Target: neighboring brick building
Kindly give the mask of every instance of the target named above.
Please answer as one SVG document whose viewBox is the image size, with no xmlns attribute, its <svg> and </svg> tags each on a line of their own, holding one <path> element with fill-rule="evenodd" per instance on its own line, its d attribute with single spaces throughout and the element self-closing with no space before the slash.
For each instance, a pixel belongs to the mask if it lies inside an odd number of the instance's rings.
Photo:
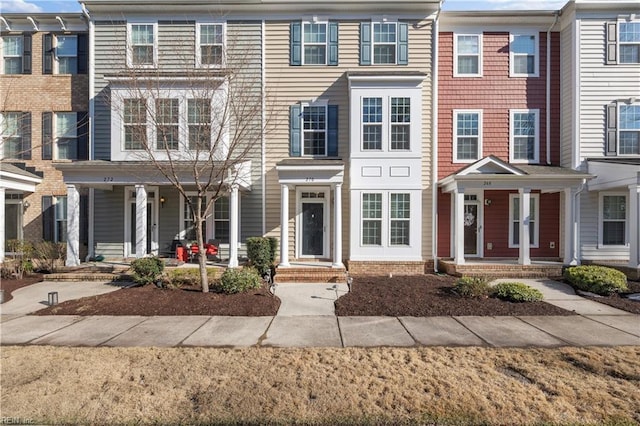
<svg viewBox="0 0 640 426">
<path fill-rule="evenodd" d="M 88 158 L 88 25 L 81 14 L 2 14 L 1 19 L 0 96 L 0 157 L 3 163 L 14 163 L 43 177 L 33 193 L 4 189 L 5 213 L 5 239 L 22 238 L 29 241 L 46 240 L 62 242 L 66 240 L 66 189 L 60 172 L 54 168 L 53 163 Z"/>
</svg>

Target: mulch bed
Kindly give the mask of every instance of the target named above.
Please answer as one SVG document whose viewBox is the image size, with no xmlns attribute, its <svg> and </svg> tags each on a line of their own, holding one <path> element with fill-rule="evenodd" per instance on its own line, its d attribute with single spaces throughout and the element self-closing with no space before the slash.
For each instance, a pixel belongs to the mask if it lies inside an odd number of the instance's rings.
<svg viewBox="0 0 640 426">
<path fill-rule="evenodd" d="M 419 276 L 365 277 L 354 278 L 351 292 L 335 301 L 336 315 L 341 316 L 480 316 L 573 315 L 576 313 L 542 302 L 515 303 L 493 298 L 476 299 L 459 297 L 451 291 L 457 278 L 444 275 L 423 275 Z"/>
<path fill-rule="evenodd" d="M 586 295 L 581 295 L 584 297 L 594 301 L 636 314 L 640 314 L 640 301 L 636 301 L 623 297 L 626 294 L 640 293 L 640 282 L 636 281 L 628 281 L 629 290 L 621 294 L 614 294 L 610 296 L 598 297 L 594 297 Z"/>
<path fill-rule="evenodd" d="M 4 302 L 10 301 L 13 297 L 12 292 L 20 288 L 40 282 L 44 279 L 42 274 L 24 274 L 22 279 L 13 279 L 15 278 L 7 279 L 4 278 L 0 279 L 0 289 L 4 290 Z"/>
<path fill-rule="evenodd" d="M 272 295 L 266 287 L 244 293 L 228 295 L 213 293 L 202 293 L 199 288 L 165 289 L 159 289 L 152 285 L 140 287 L 128 287 L 105 294 L 65 302 L 37 311 L 34 315 L 113 315 L 117 316 L 128 315 L 153 316 L 157 315 L 176 316 L 196 315 L 219 316 L 271 316 L 275 315 L 280 305 L 280 300 Z"/>
</svg>

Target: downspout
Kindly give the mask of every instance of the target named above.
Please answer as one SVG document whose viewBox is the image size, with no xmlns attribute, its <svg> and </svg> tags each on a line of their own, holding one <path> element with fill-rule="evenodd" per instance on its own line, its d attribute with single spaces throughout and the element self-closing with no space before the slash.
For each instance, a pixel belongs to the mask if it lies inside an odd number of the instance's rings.
<svg viewBox="0 0 640 426">
<path fill-rule="evenodd" d="M 442 8 L 443 0 L 439 4 L 438 9 L 435 13 L 433 21 L 432 50 L 432 141 L 431 142 L 432 162 L 432 253 L 434 265 L 434 272 L 438 273 L 437 237 L 438 235 L 438 188 L 437 184 L 438 178 L 438 86 L 438 58 L 439 22 L 439 18 Z"/>
<path fill-rule="evenodd" d="M 87 21 L 89 33 L 89 47 L 88 51 L 89 59 L 88 69 L 89 83 L 88 91 L 89 101 L 89 119 L 88 150 L 89 160 L 95 160 L 94 145 L 94 134 L 95 98 L 94 100 L 95 92 L 94 84 L 95 82 L 95 32 L 94 23 L 84 3 L 81 3 L 82 12 Z M 95 246 L 94 229 L 95 223 L 94 218 L 95 192 L 94 188 L 89 188 L 88 211 L 88 221 L 87 240 L 88 252 L 86 262 L 95 257 Z"/>
<path fill-rule="evenodd" d="M 551 116 L 550 118 L 551 110 L 551 101 L 550 97 L 551 83 L 551 30 L 558 23 L 560 11 L 554 11 L 555 18 L 553 23 L 546 32 L 546 164 L 551 165 L 551 151 L 550 147 L 551 143 L 550 139 L 551 135 Z"/>
<path fill-rule="evenodd" d="M 580 210 L 579 197 L 586 187 L 586 179 L 584 179 L 574 197 L 573 204 L 574 202 L 574 207 L 573 211 L 574 215 L 573 222 L 574 231 L 574 235 L 572 243 L 573 245 L 572 250 L 573 248 L 572 258 L 576 260 L 577 265 L 581 265 L 581 260 L 579 256 L 580 232 Z"/>
<path fill-rule="evenodd" d="M 261 177 L 262 175 L 261 184 L 262 198 L 261 202 L 262 216 L 262 226 L 261 235 L 264 236 L 266 232 L 266 118 L 266 69 L 265 65 L 266 61 L 265 56 L 266 48 L 265 44 L 266 36 L 266 24 L 264 18 L 261 25 L 262 29 L 261 46 L 261 77 L 262 81 L 261 88 L 262 93 L 261 94 L 262 99 L 261 112 Z"/>
</svg>

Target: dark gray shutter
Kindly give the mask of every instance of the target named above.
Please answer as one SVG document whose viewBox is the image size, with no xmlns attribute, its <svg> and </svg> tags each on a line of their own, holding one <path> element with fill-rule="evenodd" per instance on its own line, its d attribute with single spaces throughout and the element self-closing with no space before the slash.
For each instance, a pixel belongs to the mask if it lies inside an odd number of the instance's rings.
<svg viewBox="0 0 640 426">
<path fill-rule="evenodd" d="M 80 195 L 79 199 L 80 203 L 80 207 L 79 224 L 80 227 L 79 232 L 79 237 L 80 243 L 87 245 L 88 243 L 88 195 Z"/>
<path fill-rule="evenodd" d="M 294 66 L 298 66 L 302 65 L 302 54 L 301 50 L 302 32 L 302 27 L 301 22 L 297 21 L 295 22 L 291 22 L 290 27 L 290 65 Z"/>
<path fill-rule="evenodd" d="M 606 145 L 605 154 L 608 156 L 613 156 L 617 155 L 617 104 L 613 103 L 606 106 Z"/>
<path fill-rule="evenodd" d="M 617 64 L 617 26 L 617 22 L 606 22 L 606 64 Z"/>
<path fill-rule="evenodd" d="M 54 232 L 55 210 L 53 204 L 53 196 L 42 196 L 42 216 L 43 236 L 43 240 L 48 241 L 54 241 Z"/>
<path fill-rule="evenodd" d="M 32 129 L 31 112 L 24 112 L 21 114 L 20 125 L 20 130 L 22 135 L 22 139 L 21 150 L 19 154 L 19 158 L 26 160 L 31 160 L 31 141 Z"/>
<path fill-rule="evenodd" d="M 337 66 L 339 61 L 339 52 L 338 47 L 339 39 L 338 22 L 328 22 L 328 65 L 333 66 Z"/>
<path fill-rule="evenodd" d="M 53 34 L 45 34 L 43 37 L 43 74 L 53 74 Z"/>
<path fill-rule="evenodd" d="M 23 65 L 22 74 L 32 74 L 32 38 L 31 34 L 23 34 Z"/>
<path fill-rule="evenodd" d="M 398 31 L 397 46 L 397 65 L 408 65 L 408 23 L 398 23 L 397 26 Z"/>
<path fill-rule="evenodd" d="M 89 148 L 88 143 L 89 139 L 88 137 L 89 131 L 88 120 L 88 116 L 87 112 L 77 112 L 77 160 L 89 160 Z"/>
<path fill-rule="evenodd" d="M 53 112 L 42 112 L 42 151 L 42 160 L 52 160 L 52 130 Z"/>
<path fill-rule="evenodd" d="M 301 113 L 301 105 L 292 105 L 290 108 L 290 156 L 295 157 L 301 157 L 301 121 L 300 117 Z"/>
<path fill-rule="evenodd" d="M 88 49 L 88 36 L 85 32 L 77 35 L 78 47 L 77 55 L 78 67 L 78 74 L 87 74 L 88 70 L 88 56 L 89 58 Z"/>
<path fill-rule="evenodd" d="M 360 65 L 371 65 L 371 22 L 362 22 L 360 25 Z"/>
<path fill-rule="evenodd" d="M 328 105 L 328 111 L 327 124 L 328 122 L 327 143 L 328 147 L 327 151 L 327 155 L 331 157 L 338 157 L 338 105 Z"/>
</svg>

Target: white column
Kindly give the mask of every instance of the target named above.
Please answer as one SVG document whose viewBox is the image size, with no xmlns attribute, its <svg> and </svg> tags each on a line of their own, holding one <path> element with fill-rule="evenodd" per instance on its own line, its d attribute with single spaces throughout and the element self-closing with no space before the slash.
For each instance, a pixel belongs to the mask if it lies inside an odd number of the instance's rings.
<svg viewBox="0 0 640 426">
<path fill-rule="evenodd" d="M 280 261 L 279 266 L 289 266 L 288 253 L 289 248 L 288 245 L 288 239 L 289 231 L 288 227 L 289 197 L 289 189 L 287 185 L 283 184 L 281 187 L 281 227 L 280 250 Z"/>
<path fill-rule="evenodd" d="M 143 258 L 147 253 L 147 192 L 144 185 L 135 185 L 136 197 L 136 210 L 135 225 L 136 233 L 135 250 L 136 258 Z"/>
<path fill-rule="evenodd" d="M 238 225 L 239 221 L 238 196 L 238 185 L 232 183 L 230 193 L 230 220 L 229 227 L 230 225 L 229 236 L 229 261 L 228 265 L 230 268 L 234 268 L 238 267 Z"/>
<path fill-rule="evenodd" d="M 453 240 L 454 248 L 454 263 L 457 265 L 461 265 L 465 263 L 464 252 L 464 188 L 458 188 L 453 191 L 454 203 L 454 212 L 453 216 L 454 220 L 454 236 Z"/>
<path fill-rule="evenodd" d="M 519 256 L 518 263 L 522 265 L 531 265 L 530 252 L 530 189 L 528 188 L 519 188 L 519 219 L 520 217 L 519 225 Z"/>
<path fill-rule="evenodd" d="M 67 253 L 66 266 L 77 266 L 80 264 L 79 249 L 80 222 L 80 198 L 78 190 L 75 185 L 66 185 L 67 193 Z"/>
<path fill-rule="evenodd" d="M 576 202 L 577 188 L 565 188 L 564 191 L 565 216 L 564 227 L 564 253 L 563 264 L 569 266 L 573 266 L 578 264 L 577 255 L 577 234 L 578 230 L 577 225 L 577 215 Z"/>
<path fill-rule="evenodd" d="M 5 228 L 6 224 L 5 207 L 5 188 L 0 186 L 0 216 L 2 219 L 2 223 L 0 227 L 0 263 L 4 261 L 5 255 Z"/>
<path fill-rule="evenodd" d="M 629 186 L 629 238 L 630 245 L 629 268 L 640 268 L 640 182 L 637 184 Z"/>
<path fill-rule="evenodd" d="M 342 258 L 342 198 L 341 200 L 342 192 L 342 183 L 337 183 L 334 188 L 334 256 L 333 267 L 340 268 L 338 267 L 343 267 Z"/>
</svg>

